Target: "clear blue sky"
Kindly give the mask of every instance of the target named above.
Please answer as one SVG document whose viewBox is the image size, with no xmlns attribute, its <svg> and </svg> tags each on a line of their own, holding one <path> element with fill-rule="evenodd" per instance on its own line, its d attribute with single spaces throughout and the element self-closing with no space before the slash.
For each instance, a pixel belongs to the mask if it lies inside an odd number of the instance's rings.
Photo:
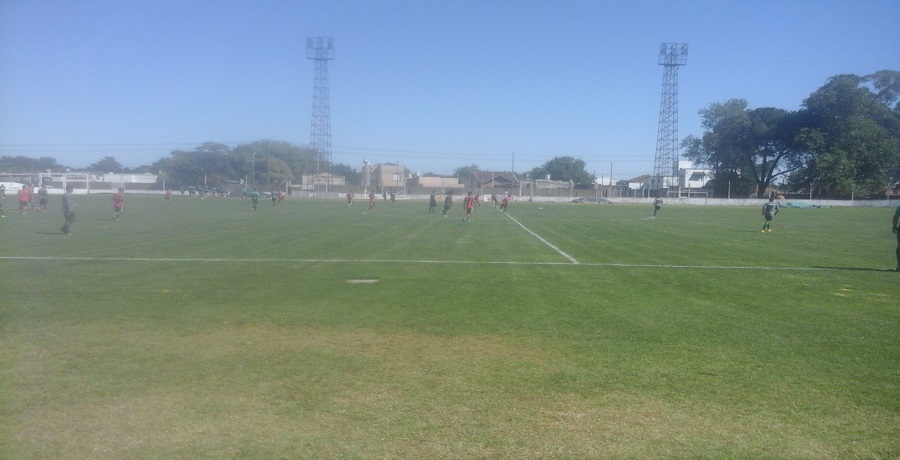
<svg viewBox="0 0 900 460">
<path fill-rule="evenodd" d="M 366 1 L 4 0 L 0 2 L 0 152 L 4 155 L 49 156 L 68 166 L 83 167 L 111 155 L 128 168 L 149 164 L 177 149 L 190 149 L 206 141 L 235 145 L 265 138 L 308 145 L 312 112 L 313 62 L 305 58 L 305 37 L 334 37 L 336 59 L 329 62 L 333 160 L 359 169 L 362 161 L 400 163 L 417 172 L 451 173 L 455 168 L 473 163 L 485 170 L 510 170 L 525 171 L 563 154 L 586 160 L 588 172 L 618 179 L 652 173 L 664 70 L 656 61 L 661 42 L 688 43 L 687 65 L 679 69 L 679 137 L 701 133 L 698 109 L 732 98 L 747 99 L 751 107 L 771 106 L 794 110 L 831 76 L 847 73 L 863 75 L 883 69 L 900 70 L 900 0 L 621 1 L 529 0 Z"/>
</svg>

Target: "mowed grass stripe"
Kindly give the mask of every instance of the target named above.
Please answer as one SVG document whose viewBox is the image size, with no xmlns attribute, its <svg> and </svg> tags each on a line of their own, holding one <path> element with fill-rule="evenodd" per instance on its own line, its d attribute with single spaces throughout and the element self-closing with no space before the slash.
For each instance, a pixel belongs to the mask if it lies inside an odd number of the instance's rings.
<svg viewBox="0 0 900 460">
<path fill-rule="evenodd" d="M 78 256 L 193 258 L 323 259 L 519 261 L 555 262 L 561 260 L 555 252 L 522 232 L 518 227 L 488 206 L 478 209 L 472 222 L 463 222 L 461 204 L 454 206 L 446 219 L 437 214 L 428 214 L 426 202 L 398 201 L 395 207 L 379 200 L 373 213 L 364 213 L 365 203 L 357 201 L 352 208 L 333 200 L 288 200 L 276 206 L 262 200 L 258 211 L 251 213 L 248 200 L 214 198 L 179 198 L 167 206 L 161 198 L 141 196 L 129 198 L 124 216 L 117 222 L 111 222 L 111 202 L 104 196 L 78 196 L 79 219 L 70 239 L 54 238 L 61 224 L 58 212 L 30 213 L 23 218 L 10 221 L 10 232 L 22 237 L 15 246 L 6 246 L 0 241 L 0 255 L 41 255 L 66 257 L 73 254 L 68 240 L 78 240 Z"/>
<path fill-rule="evenodd" d="M 776 219 L 772 234 L 760 234 L 761 216 L 756 208 L 667 206 L 656 219 L 646 219 L 651 213 L 649 206 L 570 204 L 540 206 L 534 203 L 514 203 L 509 214 L 552 245 L 548 247 L 486 204 L 476 210 L 473 222 L 463 223 L 461 206 L 452 208 L 448 219 L 427 214 L 427 203 L 402 200 L 393 207 L 379 200 L 374 213 L 363 215 L 364 202 L 349 208 L 338 201 L 313 201 L 291 200 L 274 207 L 264 200 L 256 213 L 249 212 L 249 203 L 243 200 L 180 198 L 168 207 L 160 197 L 131 197 L 121 222 L 111 222 L 111 203 L 106 196 L 79 197 L 79 220 L 76 233 L 70 239 L 56 238 L 61 217 L 55 212 L 8 216 L 3 229 L 18 238 L 0 240 L 0 256 L 72 256 L 192 259 L 417 260 L 491 262 L 558 262 L 560 256 L 553 246 L 581 263 L 658 266 L 869 268 L 892 268 L 891 235 L 883 231 L 886 212 L 865 208 L 785 209 Z M 77 246 L 69 243 L 72 238 L 80 242 Z"/>
<path fill-rule="evenodd" d="M 135 262 L 167 262 L 188 263 L 192 262 L 207 263 L 225 262 L 230 263 L 311 263 L 334 264 L 346 263 L 353 264 L 438 264 L 461 265 L 520 265 L 525 266 L 532 265 L 536 266 L 549 265 L 574 265 L 569 262 L 522 262 L 500 261 L 477 262 L 471 261 L 436 260 L 379 260 L 327 259 L 236 259 L 214 258 L 131 258 L 109 257 L 98 258 L 76 257 L 14 257 L 0 257 L 0 260 L 41 261 L 112 261 Z M 845 270 L 842 268 L 804 267 L 767 267 L 733 266 L 670 265 L 628 264 L 596 263 L 577 264 L 589 267 L 633 268 L 666 269 L 713 270 L 811 271 L 832 270 Z M 891 269 L 873 269 L 869 271 L 880 271 L 891 272 Z"/>
<path fill-rule="evenodd" d="M 1 223 L 0 255 L 8 269 L 0 282 L 0 456 L 11 458 L 386 458 L 893 458 L 900 457 L 897 370 L 900 354 L 897 274 L 880 271 L 893 265 L 894 236 L 885 230 L 893 210 L 784 210 L 770 235 L 758 233 L 758 208 L 668 207 L 654 220 L 645 206 L 513 203 L 510 214 L 583 264 L 573 265 L 491 208 L 476 210 L 475 221 L 465 225 L 458 206 L 447 219 L 427 215 L 427 203 L 406 202 L 368 214 L 337 202 L 297 201 L 251 213 L 241 200 L 178 200 L 167 209 L 160 199 L 133 197 L 121 221 L 111 223 L 109 197 L 85 197 L 75 235 L 62 238 L 58 212 L 10 215 Z M 346 280 L 378 280 L 373 283 L 348 284 Z"/>
</svg>

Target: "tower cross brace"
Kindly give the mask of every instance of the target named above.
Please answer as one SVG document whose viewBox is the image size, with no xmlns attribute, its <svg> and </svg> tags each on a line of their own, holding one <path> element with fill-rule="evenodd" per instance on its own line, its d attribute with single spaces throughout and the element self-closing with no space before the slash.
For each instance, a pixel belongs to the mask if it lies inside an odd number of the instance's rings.
<svg viewBox="0 0 900 460">
<path fill-rule="evenodd" d="M 659 59 L 658 64 L 664 66 L 664 74 L 661 100 L 653 178 L 651 188 L 657 190 L 664 189 L 678 184 L 678 162 L 679 158 L 678 149 L 678 68 L 686 64 L 688 46 L 684 43 L 663 43 L 660 47 Z"/>
<path fill-rule="evenodd" d="M 328 74 L 328 61 L 334 59 L 334 52 L 333 39 L 329 37 L 306 37 L 306 58 L 314 61 L 314 79 L 310 141 L 310 148 L 316 152 L 316 180 L 319 180 L 320 172 L 326 172 L 326 185 L 331 183 L 331 174 L 332 157 L 330 119 L 329 83 Z"/>
</svg>

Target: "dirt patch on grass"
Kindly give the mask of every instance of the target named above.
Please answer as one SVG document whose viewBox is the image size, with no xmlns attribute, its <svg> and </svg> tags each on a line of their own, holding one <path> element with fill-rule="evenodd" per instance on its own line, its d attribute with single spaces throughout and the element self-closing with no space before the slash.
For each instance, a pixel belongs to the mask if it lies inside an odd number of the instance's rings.
<svg viewBox="0 0 900 460">
<path fill-rule="evenodd" d="M 864 446 L 839 450 L 767 410 L 747 412 L 711 401 L 612 389 L 608 382 L 583 382 L 592 375 L 543 345 L 503 336 L 435 336 L 402 329 L 392 330 L 282 327 L 263 324 L 225 324 L 193 332 L 160 330 L 140 326 L 80 325 L 28 336 L 8 336 L 1 341 L 3 362 L 11 363 L 4 431 L 10 434 L 0 445 L 15 458 L 95 458 L 298 457 L 317 458 L 376 457 L 619 457 L 698 456 L 839 457 L 873 453 Z M 891 420 L 877 422 L 890 427 Z"/>
</svg>

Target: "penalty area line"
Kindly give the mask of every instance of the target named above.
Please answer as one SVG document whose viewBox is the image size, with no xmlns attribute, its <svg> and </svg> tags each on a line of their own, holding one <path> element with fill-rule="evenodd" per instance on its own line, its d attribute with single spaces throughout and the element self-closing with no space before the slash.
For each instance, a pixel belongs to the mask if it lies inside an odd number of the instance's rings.
<svg viewBox="0 0 900 460">
<path fill-rule="evenodd" d="M 563 251 L 536 233 L 526 227 L 516 219 L 511 216 L 507 213 L 505 213 L 506 216 L 523 229 L 527 232 L 552 249 L 560 255 L 567 259 L 573 264 L 579 264 L 579 261 L 574 258 Z"/>
</svg>

